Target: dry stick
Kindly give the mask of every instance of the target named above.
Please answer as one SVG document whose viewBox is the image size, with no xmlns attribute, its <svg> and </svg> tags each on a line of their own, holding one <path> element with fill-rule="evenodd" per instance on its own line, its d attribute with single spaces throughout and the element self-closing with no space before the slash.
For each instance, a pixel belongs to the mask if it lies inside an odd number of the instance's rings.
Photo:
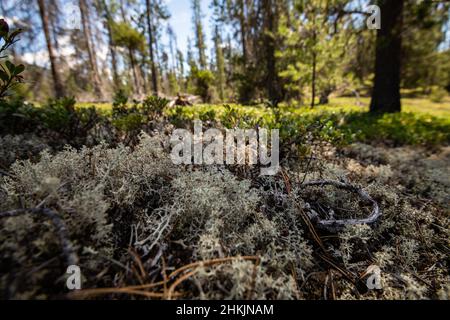
<svg viewBox="0 0 450 320">
<path fill-rule="evenodd" d="M 148 276 L 143 265 L 142 261 L 140 257 L 135 250 L 131 247 L 128 250 L 133 259 L 138 266 L 139 270 L 141 274 L 140 275 L 143 279 L 147 279 L 148 277 Z"/>
<path fill-rule="evenodd" d="M 302 208 L 301 207 L 295 200 L 292 196 L 291 191 L 291 185 L 289 177 L 286 172 L 282 169 L 281 168 L 281 173 L 285 184 L 288 196 L 290 197 L 299 213 L 303 221 L 307 226 L 310 232 L 314 239 L 321 249 L 325 252 L 326 250 L 323 244 L 321 239 L 317 233 L 314 227 L 309 218 Z"/>
<path fill-rule="evenodd" d="M 163 294 L 164 294 L 163 298 L 165 299 L 167 296 L 167 289 L 168 291 L 167 284 L 168 280 L 166 272 L 166 265 L 164 257 L 162 257 L 162 272 L 161 270 L 163 277 L 163 282 L 164 280 L 163 286 L 163 290 L 164 290 Z"/>
<path fill-rule="evenodd" d="M 8 217 L 12 217 L 27 213 L 41 213 L 47 216 L 51 221 L 55 228 L 61 244 L 63 253 L 66 259 L 67 265 L 76 265 L 78 262 L 78 257 L 69 238 L 67 230 L 64 222 L 58 214 L 50 209 L 46 208 L 29 208 L 27 209 L 20 209 L 12 210 L 0 213 L 0 218 Z"/>
<path fill-rule="evenodd" d="M 251 298 L 251 296 L 254 291 L 256 284 L 257 270 L 260 263 L 260 261 L 259 256 L 258 258 L 254 264 L 253 268 L 251 285 L 250 289 L 248 292 L 247 296 L 247 300 L 250 300 Z"/>
<path fill-rule="evenodd" d="M 259 261 L 261 259 L 257 256 L 243 256 L 241 257 L 228 257 L 195 262 L 181 267 L 175 270 L 167 276 L 165 280 L 149 284 L 129 286 L 120 288 L 99 288 L 79 290 L 69 294 L 69 297 L 79 297 L 92 296 L 113 293 L 122 293 L 139 294 L 143 292 L 151 293 L 147 291 L 141 291 L 138 289 L 150 289 L 162 285 L 166 286 L 169 281 L 177 275 L 189 269 L 195 268 L 195 270 L 189 272 L 177 279 L 173 285 L 169 288 L 168 292 L 158 293 L 153 293 L 153 297 L 168 298 L 179 296 L 180 294 L 174 292 L 175 288 L 182 282 L 197 272 L 199 267 L 211 266 L 217 264 L 228 262 L 238 259 Z"/>
<path fill-rule="evenodd" d="M 332 300 L 336 300 L 335 288 L 334 283 L 333 270 L 330 269 L 329 271 L 330 277 L 330 282 L 331 296 Z"/>
<path fill-rule="evenodd" d="M 168 290 L 167 297 L 168 300 L 171 300 L 173 293 L 176 287 L 184 281 L 186 280 L 197 273 L 198 271 L 198 269 L 196 269 L 192 271 L 187 273 L 180 277 L 172 284 Z M 164 295 L 166 294 L 164 291 Z"/>
<path fill-rule="evenodd" d="M 192 268 L 197 267 L 203 266 L 204 267 L 231 261 L 238 259 L 247 260 L 254 260 L 256 261 L 260 258 L 257 256 L 240 256 L 236 257 L 232 257 L 220 258 L 203 261 L 199 261 L 186 265 L 175 270 L 170 274 L 169 274 L 168 278 L 172 278 L 176 276 L 178 274 Z"/>
<path fill-rule="evenodd" d="M 319 227 L 326 229 L 331 232 L 336 232 L 340 230 L 344 227 L 348 225 L 365 224 L 370 224 L 376 222 L 382 213 L 379 207 L 377 202 L 365 191 L 361 188 L 345 183 L 339 181 L 329 180 L 320 180 L 316 181 L 311 181 L 301 184 L 303 186 L 319 186 L 330 185 L 334 186 L 338 188 L 345 189 L 356 193 L 364 200 L 372 204 L 372 212 L 368 217 L 359 219 L 320 219 L 319 217 L 316 223 Z"/>
<path fill-rule="evenodd" d="M 323 292 L 323 296 L 324 300 L 328 300 L 327 297 L 327 288 L 330 275 L 328 273 L 325 278 Z"/>
<path fill-rule="evenodd" d="M 311 235 L 316 243 L 320 248 L 324 254 L 317 253 L 318 256 L 324 261 L 330 265 L 338 271 L 354 285 L 357 286 L 359 278 L 352 273 L 342 268 L 335 262 L 333 258 L 329 256 L 325 247 L 315 228 L 310 219 L 303 209 L 295 200 L 292 195 L 290 185 L 289 178 L 287 174 L 281 169 L 282 176 L 285 182 L 288 193 L 295 205 L 303 221 L 306 225 Z"/>
<path fill-rule="evenodd" d="M 105 294 L 123 294 L 140 295 L 151 298 L 164 298 L 164 293 L 155 292 L 151 292 L 133 289 L 130 289 L 126 287 L 124 288 L 106 288 L 86 289 L 74 291 L 68 294 L 68 298 L 83 298 L 95 296 Z M 182 295 L 182 294 L 174 291 L 173 296 L 178 297 Z"/>
<path fill-rule="evenodd" d="M 244 256 L 240 257 L 231 257 L 215 259 L 211 259 L 211 260 L 193 263 L 186 266 L 180 268 L 171 273 L 170 278 L 174 274 L 178 274 L 178 273 L 189 269 L 195 265 L 196 269 L 183 275 L 174 282 L 169 289 L 168 294 L 168 298 L 170 301 L 173 292 L 178 285 L 199 271 L 199 267 L 212 266 L 210 265 L 218 264 L 231 261 L 238 259 L 247 260 L 255 260 L 257 264 L 260 259 L 258 256 Z"/>
</svg>

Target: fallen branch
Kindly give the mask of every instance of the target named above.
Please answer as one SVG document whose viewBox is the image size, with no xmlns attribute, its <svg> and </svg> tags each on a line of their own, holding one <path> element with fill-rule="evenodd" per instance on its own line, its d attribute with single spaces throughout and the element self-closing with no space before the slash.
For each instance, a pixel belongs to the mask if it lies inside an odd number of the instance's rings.
<svg viewBox="0 0 450 320">
<path fill-rule="evenodd" d="M 372 210 L 370 215 L 365 218 L 355 219 L 321 219 L 317 216 L 314 221 L 318 227 L 325 229 L 331 232 L 338 232 L 343 228 L 348 225 L 367 224 L 371 224 L 377 221 L 382 214 L 377 202 L 365 191 L 363 189 L 353 185 L 338 181 L 332 180 L 320 180 L 316 181 L 311 181 L 300 184 L 305 187 L 310 186 L 318 186 L 331 185 L 338 188 L 347 190 L 356 193 L 364 200 L 372 204 Z"/>
<path fill-rule="evenodd" d="M 46 208 L 29 208 L 27 209 L 17 209 L 4 212 L 0 212 L 0 218 L 10 217 L 14 217 L 22 214 L 29 213 L 41 213 L 47 216 L 51 221 L 55 228 L 59 238 L 62 248 L 63 253 L 65 257 L 67 265 L 76 265 L 78 262 L 78 257 L 69 238 L 67 230 L 64 222 L 58 214 L 50 209 Z"/>
</svg>

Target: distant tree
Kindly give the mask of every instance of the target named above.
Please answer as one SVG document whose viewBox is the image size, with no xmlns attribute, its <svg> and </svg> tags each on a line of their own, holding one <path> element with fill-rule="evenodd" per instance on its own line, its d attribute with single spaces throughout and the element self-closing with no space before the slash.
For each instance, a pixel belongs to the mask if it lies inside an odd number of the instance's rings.
<svg viewBox="0 0 450 320">
<path fill-rule="evenodd" d="M 186 90 L 185 79 L 184 61 L 184 57 L 182 51 L 177 49 L 177 65 L 178 73 L 179 89 L 182 90 Z"/>
<path fill-rule="evenodd" d="M 192 4 L 193 16 L 192 18 L 194 26 L 196 45 L 198 52 L 198 60 L 200 68 L 206 69 L 207 65 L 206 48 L 205 38 L 202 20 L 202 12 L 201 7 L 200 0 L 192 0 Z"/>
<path fill-rule="evenodd" d="M 225 64 L 223 51 L 222 46 L 222 40 L 219 31 L 219 27 L 217 24 L 215 27 L 214 41 L 215 49 L 215 61 L 217 85 L 220 99 L 223 102 L 225 98 Z"/>
<path fill-rule="evenodd" d="M 113 41 L 117 46 L 125 48 L 128 52 L 130 63 L 131 68 L 133 75 L 135 91 L 140 94 L 142 87 L 140 72 L 137 64 L 136 57 L 136 53 L 144 51 L 145 43 L 145 38 L 143 34 L 138 31 L 129 24 L 125 22 L 116 22 L 112 25 L 113 37 Z"/>
<path fill-rule="evenodd" d="M 337 31 L 333 29 L 334 21 L 326 6 L 331 10 L 330 4 L 322 1 L 295 1 L 291 12 L 284 12 L 278 30 L 280 41 L 277 53 L 279 74 L 282 78 L 288 97 L 297 99 L 305 97 L 306 87 L 310 98 L 310 106 L 314 107 L 318 96 L 320 104 L 327 103 L 330 94 L 345 77 L 345 69 L 351 47 L 353 33 L 349 33 L 344 30 Z"/>
<path fill-rule="evenodd" d="M 146 0 L 146 7 L 147 27 L 149 47 L 149 51 L 151 63 L 152 77 L 152 82 L 153 90 L 154 94 L 158 94 L 158 81 L 157 72 L 154 49 L 155 43 L 155 36 L 153 30 L 154 28 L 152 22 L 152 12 L 153 12 L 150 0 Z"/>
<path fill-rule="evenodd" d="M 102 98 L 103 96 L 100 74 L 98 69 L 96 53 L 92 39 L 91 23 L 90 18 L 89 9 L 86 0 L 79 0 L 79 5 L 81 17 L 83 31 L 86 48 L 88 55 L 90 68 L 91 78 L 97 98 Z"/>
<path fill-rule="evenodd" d="M 54 90 L 55 96 L 59 98 L 65 96 L 65 89 L 62 82 L 60 73 L 60 67 L 59 67 L 55 51 L 53 46 L 52 37 L 50 33 L 50 26 L 46 4 L 46 0 L 37 0 L 40 15 L 48 52 L 49 57 L 52 76 L 53 80 Z"/>
<path fill-rule="evenodd" d="M 430 93 L 433 87 L 445 87 L 447 77 L 450 77 L 450 73 L 446 67 L 450 62 L 445 55 L 445 49 L 450 49 L 450 47 L 445 48 L 446 35 L 445 31 L 450 25 L 450 3 L 425 1 L 412 5 L 408 2 L 404 9 L 403 20 L 403 30 L 407 30 L 402 35 L 402 54 L 401 83 L 402 88 L 407 88 L 412 89 L 421 87 L 423 93 Z"/>
<path fill-rule="evenodd" d="M 106 0 L 97 0 L 97 10 L 99 11 L 100 15 L 104 17 L 104 25 L 107 31 L 108 40 L 108 44 L 111 57 L 111 66 L 112 68 L 114 89 L 117 90 L 120 88 L 120 82 L 118 74 L 117 55 L 112 33 L 112 26 L 114 22 L 113 15 L 112 17 L 111 11 L 108 4 L 107 4 Z"/>
<path fill-rule="evenodd" d="M 266 73 L 263 80 L 266 84 L 268 98 L 275 107 L 282 99 L 281 87 L 276 65 L 276 59 L 275 55 L 276 49 L 276 39 L 275 39 L 278 28 L 279 16 L 279 8 L 277 2 L 274 0 L 262 0 L 262 11 L 264 12 L 263 25 L 263 33 L 262 38 L 263 56 L 266 66 Z"/>
</svg>

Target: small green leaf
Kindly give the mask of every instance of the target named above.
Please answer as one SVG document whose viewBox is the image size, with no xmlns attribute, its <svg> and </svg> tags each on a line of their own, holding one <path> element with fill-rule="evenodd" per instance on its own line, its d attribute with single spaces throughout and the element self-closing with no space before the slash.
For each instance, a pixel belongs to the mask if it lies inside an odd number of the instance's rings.
<svg viewBox="0 0 450 320">
<path fill-rule="evenodd" d="M 0 79 L 4 81 L 5 82 L 7 82 L 9 80 L 9 76 L 5 71 L 1 70 L 0 71 Z"/>
<path fill-rule="evenodd" d="M 8 36 L 8 39 L 11 43 L 15 38 L 15 37 L 21 33 L 22 33 L 23 30 L 22 29 L 18 29 L 14 31 Z"/>
<path fill-rule="evenodd" d="M 22 64 L 18 64 L 20 65 L 15 66 L 14 75 L 18 75 L 19 74 L 25 70 L 25 66 Z"/>
<path fill-rule="evenodd" d="M 7 60 L 5 63 L 6 66 L 11 74 L 14 74 L 15 66 L 14 64 Z"/>
</svg>

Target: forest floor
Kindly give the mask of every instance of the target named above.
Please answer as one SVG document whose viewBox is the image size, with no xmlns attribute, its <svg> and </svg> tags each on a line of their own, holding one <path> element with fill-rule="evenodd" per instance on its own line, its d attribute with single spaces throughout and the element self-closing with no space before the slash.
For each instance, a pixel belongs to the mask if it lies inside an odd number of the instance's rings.
<svg viewBox="0 0 450 320">
<path fill-rule="evenodd" d="M 150 117 L 139 112 L 142 107 L 114 110 L 110 104 L 95 105 L 108 117 L 98 118 L 95 126 L 83 131 L 86 114 L 55 104 L 38 108 L 46 117 L 31 120 L 37 129 L 32 132 L 5 132 L 0 137 L 0 254 L 0 293 L 3 298 L 101 298 L 280 299 L 450 299 L 449 259 L 450 255 L 450 98 L 439 104 L 423 99 L 404 99 L 402 114 L 371 116 L 366 113 L 368 100 L 361 98 L 359 107 L 353 98 L 333 98 L 328 105 L 313 109 L 282 106 L 279 111 L 266 106 L 204 105 L 171 108 Z M 238 126 L 252 128 L 258 125 L 280 129 L 281 172 L 274 176 L 258 176 L 260 171 L 248 166 L 175 166 L 170 159 L 170 134 L 174 128 L 192 128 L 192 119 L 201 119 L 206 127 L 228 128 Z M 322 229 L 317 223 L 317 218 L 363 219 L 371 213 L 371 202 L 357 195 L 363 189 L 377 204 L 383 215 L 374 223 L 351 225 L 338 230 Z M 75 263 L 80 266 L 83 276 L 83 290 L 71 294 L 65 286 L 64 275 L 67 265 Z M 378 269 L 380 289 L 368 290 L 365 281 Z M 334 181 L 335 185 L 307 185 L 316 180 Z M 55 219 L 66 224 L 66 235 L 55 224 Z M 336 187 L 336 183 L 346 184 L 348 188 Z M 14 119 L 23 120 L 25 115 Z"/>
<path fill-rule="evenodd" d="M 290 108 L 283 104 L 280 106 L 283 108 L 287 108 L 291 110 L 296 110 L 300 113 L 313 112 L 320 112 L 324 110 L 337 111 L 345 111 L 343 112 L 354 111 L 367 112 L 369 107 L 370 99 L 369 97 L 363 97 L 359 98 L 351 97 L 331 97 L 328 105 L 319 105 L 312 109 L 307 106 L 296 106 Z M 402 111 L 422 114 L 450 119 L 450 95 L 439 102 L 434 102 L 425 97 L 409 98 L 402 98 Z M 82 107 L 89 107 L 93 105 L 98 109 L 103 111 L 108 112 L 112 109 L 112 103 L 91 103 L 86 102 L 82 103 L 77 103 L 77 106 Z M 197 105 L 196 108 L 202 108 L 206 105 Z M 216 105 L 216 107 L 220 107 L 220 105 Z"/>
</svg>

